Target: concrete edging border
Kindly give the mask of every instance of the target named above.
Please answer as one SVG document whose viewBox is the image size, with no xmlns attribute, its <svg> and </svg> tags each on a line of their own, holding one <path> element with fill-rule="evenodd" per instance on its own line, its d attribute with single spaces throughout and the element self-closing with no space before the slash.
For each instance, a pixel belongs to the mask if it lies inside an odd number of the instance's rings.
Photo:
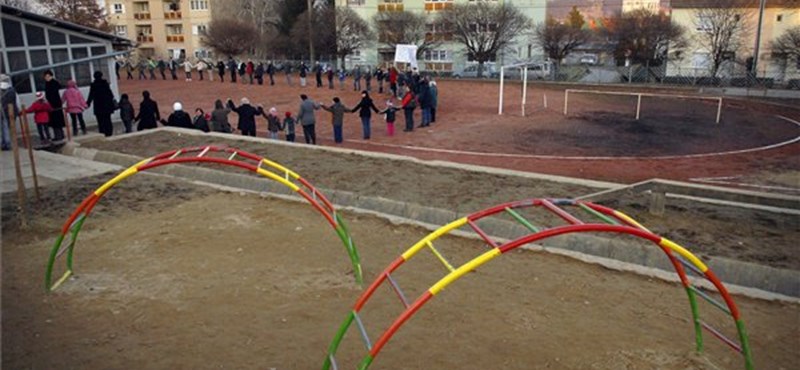
<svg viewBox="0 0 800 370">
<path fill-rule="evenodd" d="M 543 249 L 593 263 L 600 259 L 637 267 L 625 267 L 631 271 L 637 271 L 641 268 L 658 270 L 662 272 L 672 271 L 672 266 L 658 248 L 645 248 L 641 244 L 617 239 L 586 235 L 572 235 L 548 241 Z M 781 269 L 719 257 L 710 260 L 716 273 L 725 283 L 776 294 L 772 299 L 785 299 L 800 298 L 800 271 Z M 343 207 L 373 213 L 384 218 L 410 220 L 415 224 L 431 229 L 432 225 L 443 225 L 463 215 L 456 212 L 378 197 L 361 196 L 345 191 L 326 189 L 319 189 L 334 203 Z M 292 191 L 279 184 L 251 176 L 186 165 L 175 165 L 156 169 L 152 172 L 221 187 L 285 197 L 294 198 Z M 69 147 L 64 150 L 66 154 L 90 160 L 129 167 L 142 159 L 136 156 L 79 147 Z M 497 239 L 511 239 L 526 232 L 519 224 L 499 220 L 488 220 L 480 226 Z"/>
</svg>

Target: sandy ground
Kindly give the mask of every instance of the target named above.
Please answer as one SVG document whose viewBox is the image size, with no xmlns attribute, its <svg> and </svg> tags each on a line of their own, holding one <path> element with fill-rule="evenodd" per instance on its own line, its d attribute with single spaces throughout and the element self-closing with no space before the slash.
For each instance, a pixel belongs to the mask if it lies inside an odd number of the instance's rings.
<svg viewBox="0 0 800 370">
<path fill-rule="evenodd" d="M 103 177 L 67 183 L 45 189 L 45 199 L 28 230 L 20 230 L 11 222 L 13 203 L 3 199 L 3 366 L 10 369 L 251 368 L 300 369 L 319 368 L 331 338 L 360 291 L 352 281 L 345 252 L 322 218 L 307 205 L 198 188 L 182 183 L 140 176 L 112 191 L 86 224 L 76 249 L 76 277 L 54 294 L 45 294 L 42 285 L 45 260 L 57 229 L 72 209 Z M 404 326 L 373 365 L 373 369 L 742 369 L 741 357 L 708 335 L 706 353 L 700 356 L 693 354 L 693 335 L 685 292 L 678 286 L 542 253 L 517 252 L 486 265 L 441 293 Z M 794 369 L 800 366 L 795 344 L 800 332 L 800 305 L 768 302 L 736 297 L 749 329 L 757 369 Z M 364 259 L 368 280 L 427 231 L 413 227 L 393 225 L 381 219 L 345 213 Z M 395 276 L 408 295 L 415 296 L 446 272 L 431 255 L 419 255 Z M 365 307 L 363 320 L 374 339 L 402 307 L 387 288 Z M 437 245 L 453 261 L 465 261 L 486 249 L 480 242 L 445 236 Z M 354 330 L 347 337 L 338 357 L 343 368 L 352 368 L 364 351 Z M 702 318 L 732 335 L 732 323 L 702 301 Z"/>
<path fill-rule="evenodd" d="M 507 84 L 505 90 L 505 115 L 497 116 L 497 82 L 440 80 L 440 103 L 435 126 L 410 133 L 399 132 L 393 137 L 386 136 L 383 118 L 373 117 L 373 135 L 370 141 L 361 140 L 361 124 L 356 114 L 347 116 L 344 129 L 347 147 L 415 156 L 422 159 L 437 159 L 537 172 L 621 182 L 633 182 L 656 177 L 684 180 L 696 177 L 735 176 L 766 170 L 778 173 L 800 169 L 800 143 L 762 152 L 715 157 L 656 159 L 652 156 L 710 153 L 759 147 L 785 141 L 800 135 L 800 127 L 774 116 L 779 114 L 800 122 L 800 112 L 790 107 L 768 105 L 762 102 L 729 99 L 725 101 L 721 125 L 715 125 L 716 103 L 682 99 L 642 98 L 642 120 L 635 122 L 635 98 L 576 94 L 570 96 L 570 116 L 563 116 L 564 85 L 529 84 L 526 118 L 520 115 L 521 85 Z M 343 91 L 286 85 L 280 78 L 275 86 L 246 85 L 214 82 L 152 81 L 121 81 L 120 87 L 137 105 L 143 90 L 148 89 L 159 103 L 163 114 L 168 114 L 173 100 L 181 100 L 187 109 L 210 109 L 215 99 L 248 97 L 254 103 L 296 113 L 301 92 L 317 101 L 329 104 L 332 96 L 338 96 L 350 107 L 359 101 L 358 93 L 349 88 Z M 505 157 L 490 153 L 507 153 L 524 155 L 575 156 L 628 156 L 643 157 L 638 160 Z M 317 130 L 322 145 L 333 145 L 329 114 L 319 111 Z M 610 87 L 606 90 L 658 92 L 673 94 L 695 94 L 684 89 L 658 89 Z M 376 104 L 382 109 L 388 96 L 374 93 Z M 259 135 L 266 136 L 265 119 L 259 119 Z M 429 149 L 459 150 L 467 153 L 446 153 Z M 548 109 L 542 108 L 545 94 L 548 98 Z M 596 88 L 570 84 L 569 88 Z M 419 124 L 420 114 L 418 109 L 414 118 Z M 800 179 L 795 179 L 795 188 L 799 188 Z"/>
<path fill-rule="evenodd" d="M 375 196 L 468 213 L 505 202 L 538 197 L 578 197 L 598 190 L 587 187 L 452 169 L 443 169 L 405 161 L 396 161 L 306 149 L 305 146 L 288 146 L 237 140 L 229 140 L 168 132 L 158 132 L 114 141 L 99 140 L 83 144 L 89 147 L 120 152 L 144 157 L 183 147 L 213 144 L 235 147 L 263 155 L 293 169 L 318 187 L 349 191 L 360 195 Z M 712 205 L 683 200 L 670 199 L 665 216 L 657 217 L 648 213 L 648 196 L 626 196 L 605 204 L 619 209 L 642 221 L 656 232 L 682 243 L 707 258 L 719 256 L 784 268 L 800 269 L 800 260 L 797 253 L 797 242 L 800 238 L 800 216 L 779 214 Z M 546 224 L 553 220 L 540 218 L 540 214 L 530 214 L 531 222 Z M 217 166 L 216 168 L 242 173 L 239 169 Z"/>
</svg>

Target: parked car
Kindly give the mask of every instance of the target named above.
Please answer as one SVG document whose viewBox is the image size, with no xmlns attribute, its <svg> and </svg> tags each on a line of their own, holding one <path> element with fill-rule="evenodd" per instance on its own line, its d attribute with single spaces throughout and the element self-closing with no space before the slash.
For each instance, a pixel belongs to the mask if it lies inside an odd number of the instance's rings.
<svg viewBox="0 0 800 370">
<path fill-rule="evenodd" d="M 459 78 L 477 78 L 478 70 L 478 64 L 472 64 L 463 69 L 461 72 L 454 73 L 452 77 Z M 483 73 L 483 78 L 499 78 L 499 72 L 494 65 L 488 64 L 484 64 Z"/>
</svg>

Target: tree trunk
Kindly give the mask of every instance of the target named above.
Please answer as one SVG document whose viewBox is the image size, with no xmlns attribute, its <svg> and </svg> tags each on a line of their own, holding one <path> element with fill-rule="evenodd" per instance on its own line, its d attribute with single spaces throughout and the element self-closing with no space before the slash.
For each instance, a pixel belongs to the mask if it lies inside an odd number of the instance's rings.
<svg viewBox="0 0 800 370">
<path fill-rule="evenodd" d="M 485 61 L 481 60 L 479 60 L 478 63 L 477 78 L 482 78 L 483 76 L 484 65 Z"/>
</svg>

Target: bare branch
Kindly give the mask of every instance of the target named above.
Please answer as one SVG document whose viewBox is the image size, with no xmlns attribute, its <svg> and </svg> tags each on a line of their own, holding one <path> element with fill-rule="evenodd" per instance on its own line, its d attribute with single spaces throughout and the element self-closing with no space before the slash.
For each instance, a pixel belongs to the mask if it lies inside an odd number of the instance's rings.
<svg viewBox="0 0 800 370">
<path fill-rule="evenodd" d="M 205 46 L 210 48 L 219 54 L 231 57 L 250 51 L 253 49 L 257 40 L 254 36 L 258 33 L 255 26 L 247 22 L 235 19 L 227 18 L 220 19 L 218 18 L 212 21 L 201 35 L 201 43 Z"/>
<path fill-rule="evenodd" d="M 744 45 L 745 37 L 750 30 L 745 9 L 720 7 L 716 8 L 698 9 L 695 13 L 695 25 L 698 31 L 697 38 L 697 43 L 709 53 L 711 62 L 710 69 L 712 76 L 717 76 L 721 66 L 727 60 L 732 58 Z"/>
</svg>

